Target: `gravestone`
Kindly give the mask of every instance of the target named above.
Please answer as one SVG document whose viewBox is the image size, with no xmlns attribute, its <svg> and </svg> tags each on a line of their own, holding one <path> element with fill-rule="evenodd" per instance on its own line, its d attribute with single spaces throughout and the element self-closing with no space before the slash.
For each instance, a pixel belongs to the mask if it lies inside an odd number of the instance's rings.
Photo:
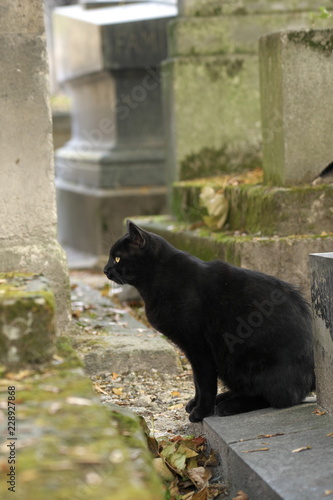
<svg viewBox="0 0 333 500">
<path fill-rule="evenodd" d="M 167 119 L 167 158 L 169 181 L 176 181 L 208 176 L 226 172 L 261 166 L 261 135 L 260 112 L 258 43 L 259 37 L 271 32 L 289 28 L 298 29 L 310 27 L 312 22 L 310 14 L 322 6 L 332 9 L 332 2 L 306 1 L 296 10 L 294 1 L 268 2 L 239 1 L 197 0 L 179 0 L 179 17 L 170 23 L 168 37 L 169 42 L 168 59 L 162 64 L 163 72 L 169 75 L 165 80 L 164 90 L 165 112 Z M 319 27 L 333 25 L 333 18 L 317 20 Z"/>
<path fill-rule="evenodd" d="M 56 299 L 58 329 L 67 328 L 70 320 L 69 283 L 65 254 L 57 241 L 56 232 L 57 220 L 55 198 L 52 138 L 52 126 L 49 102 L 48 73 L 42 0 L 32 0 L 28 3 L 17 0 L 3 0 L 0 9 L 0 65 L 1 69 L 0 84 L 0 112 L 3 122 L 0 133 L 0 159 L 1 171 L 0 194 L 0 272 L 25 272 L 43 274 L 48 278 Z"/>
<path fill-rule="evenodd" d="M 318 402 L 324 409 L 333 415 L 333 307 L 333 253 L 310 254 L 311 280 L 311 290 L 313 317 L 315 356 L 316 388 Z"/>
<path fill-rule="evenodd" d="M 166 24 L 178 13 L 174 3 L 146 2 L 109 2 L 105 8 L 105 2 L 83 2 L 79 5 L 56 9 L 54 19 L 56 69 L 59 81 L 72 100 L 72 136 L 70 141 L 56 152 L 56 180 L 59 216 L 59 239 L 65 246 L 97 258 L 108 253 L 110 242 L 121 235 L 123 218 L 138 213 L 162 213 L 166 205 L 164 131 L 162 116 L 160 77 L 158 65 L 166 56 Z"/>
<path fill-rule="evenodd" d="M 261 38 L 260 47 L 261 102 L 263 137 L 264 179 L 267 184 L 282 186 L 296 185 L 312 182 L 333 160 L 333 144 L 332 140 L 333 120 L 333 61 L 332 57 L 333 43 L 333 29 L 324 30 L 286 31 L 270 34 Z"/>
</svg>

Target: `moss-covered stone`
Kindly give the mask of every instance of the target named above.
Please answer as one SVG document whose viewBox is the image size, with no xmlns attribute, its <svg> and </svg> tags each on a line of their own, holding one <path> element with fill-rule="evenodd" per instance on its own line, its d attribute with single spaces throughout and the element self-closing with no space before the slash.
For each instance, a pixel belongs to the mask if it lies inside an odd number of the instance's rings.
<svg viewBox="0 0 333 500">
<path fill-rule="evenodd" d="M 10 366 L 22 366 L 28 363 L 44 362 L 49 359 L 54 351 L 55 325 L 55 299 L 47 281 L 44 277 L 31 274 L 0 273 L 0 361 Z"/>
<path fill-rule="evenodd" d="M 331 57 L 333 49 L 333 32 L 330 28 L 330 30 L 325 30 L 317 31 L 319 30 L 297 31 L 292 31 L 288 33 L 288 40 L 293 42 L 293 43 L 308 47 L 319 52 L 324 53 L 327 57 Z"/>
<path fill-rule="evenodd" d="M 37 370 L 27 370 L 16 373 L 9 373 L 2 370 L 0 381 L 1 398 L 4 402 L 14 389 L 16 416 L 14 436 L 4 433 L 5 441 L 0 448 L 0 468 L 2 472 L 0 484 L 0 497 L 4 500 L 8 500 L 14 497 L 20 500 L 43 500 L 47 498 L 51 500 L 162 500 L 164 496 L 160 482 L 152 466 L 152 461 L 138 418 L 130 412 L 114 406 L 108 407 L 102 406 L 93 392 L 91 383 L 86 377 L 68 339 L 62 338 L 57 341 L 58 350 L 52 362 L 43 365 Z M 6 445 L 13 442 L 11 458 L 15 462 L 8 463 L 10 450 Z M 7 476 L 12 472 L 13 484 L 7 483 Z"/>
<path fill-rule="evenodd" d="M 211 179 L 199 179 L 191 181 L 175 183 L 173 187 L 173 212 L 177 217 L 179 221 L 191 222 L 200 221 L 206 214 L 205 208 L 200 204 L 200 195 L 202 188 L 208 185 L 218 190 L 223 188 L 225 196 L 229 203 L 229 210 L 226 225 L 227 229 L 247 232 L 251 234 L 260 233 L 267 236 L 276 234 L 280 236 L 308 234 L 319 234 L 332 231 L 333 194 L 333 185 L 314 186 L 310 185 L 296 186 L 287 188 L 248 184 L 232 185 L 226 185 L 227 176 L 219 176 Z"/>
</svg>

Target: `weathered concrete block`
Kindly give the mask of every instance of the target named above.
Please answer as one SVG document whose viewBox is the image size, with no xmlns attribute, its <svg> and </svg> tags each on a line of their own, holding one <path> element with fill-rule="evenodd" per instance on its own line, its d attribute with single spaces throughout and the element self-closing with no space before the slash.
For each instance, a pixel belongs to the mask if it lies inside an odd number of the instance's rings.
<svg viewBox="0 0 333 500">
<path fill-rule="evenodd" d="M 261 38 L 260 45 L 261 108 L 263 133 L 263 158 L 266 183 L 277 185 L 294 185 L 313 181 L 319 174 L 333 159 L 332 131 L 333 127 L 333 67 L 331 55 L 333 47 L 333 30 L 311 30 L 307 31 L 289 31 L 271 34 Z"/>
<path fill-rule="evenodd" d="M 223 169 L 234 170 L 256 166 L 260 163 L 258 149 L 260 135 L 259 96 L 259 84 L 256 57 L 251 55 L 223 55 L 217 56 L 179 57 L 166 61 L 163 65 L 163 73 L 167 76 L 163 79 L 166 114 L 170 117 L 167 121 L 168 169 L 170 180 L 188 179 L 208 175 L 215 175 Z"/>
<path fill-rule="evenodd" d="M 333 415 L 333 311 L 332 307 L 333 301 L 333 253 L 324 253 L 320 254 L 310 254 L 311 280 L 311 292 L 313 315 L 315 355 L 316 387 L 318 403 L 326 410 Z"/>
<path fill-rule="evenodd" d="M 48 282 L 44 277 L 31 274 L 0 273 L 0 362 L 10 367 L 24 366 L 28 363 L 42 362 L 50 359 L 54 350 L 55 328 L 55 302 L 53 293 L 49 286 Z"/>
</svg>

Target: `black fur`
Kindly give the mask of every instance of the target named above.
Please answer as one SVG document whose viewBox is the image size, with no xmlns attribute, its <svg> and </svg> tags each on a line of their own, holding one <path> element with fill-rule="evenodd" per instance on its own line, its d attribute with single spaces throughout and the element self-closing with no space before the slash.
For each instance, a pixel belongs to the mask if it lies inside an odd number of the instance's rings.
<svg viewBox="0 0 333 500">
<path fill-rule="evenodd" d="M 129 220 L 127 234 L 117 241 L 111 249 L 109 260 L 104 270 L 108 278 L 119 284 L 130 284 L 136 287 L 144 299 L 147 317 L 151 324 L 175 343 L 183 350 L 192 365 L 195 385 L 195 397 L 185 406 L 193 423 L 215 412 L 219 415 L 230 415 L 271 406 L 278 408 L 299 404 L 314 387 L 314 376 L 312 324 L 309 306 L 297 290 L 292 285 L 262 273 L 239 268 L 220 261 L 205 262 L 191 255 L 176 249 L 161 237 L 142 230 Z M 230 391 L 217 396 L 217 381 L 219 377 Z"/>
</svg>

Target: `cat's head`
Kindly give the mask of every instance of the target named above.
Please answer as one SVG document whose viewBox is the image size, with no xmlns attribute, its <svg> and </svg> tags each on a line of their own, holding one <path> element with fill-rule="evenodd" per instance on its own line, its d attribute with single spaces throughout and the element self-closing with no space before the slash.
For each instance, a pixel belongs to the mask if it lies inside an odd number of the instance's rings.
<svg viewBox="0 0 333 500">
<path fill-rule="evenodd" d="M 104 268 L 104 272 L 109 279 L 119 284 L 130 284 L 136 286 L 140 284 L 140 280 L 144 279 L 145 275 L 153 265 L 153 258 L 157 248 L 156 242 L 159 237 L 143 230 L 134 224 L 131 220 L 127 220 L 127 233 L 116 242 L 111 248 L 108 262 Z"/>
</svg>

